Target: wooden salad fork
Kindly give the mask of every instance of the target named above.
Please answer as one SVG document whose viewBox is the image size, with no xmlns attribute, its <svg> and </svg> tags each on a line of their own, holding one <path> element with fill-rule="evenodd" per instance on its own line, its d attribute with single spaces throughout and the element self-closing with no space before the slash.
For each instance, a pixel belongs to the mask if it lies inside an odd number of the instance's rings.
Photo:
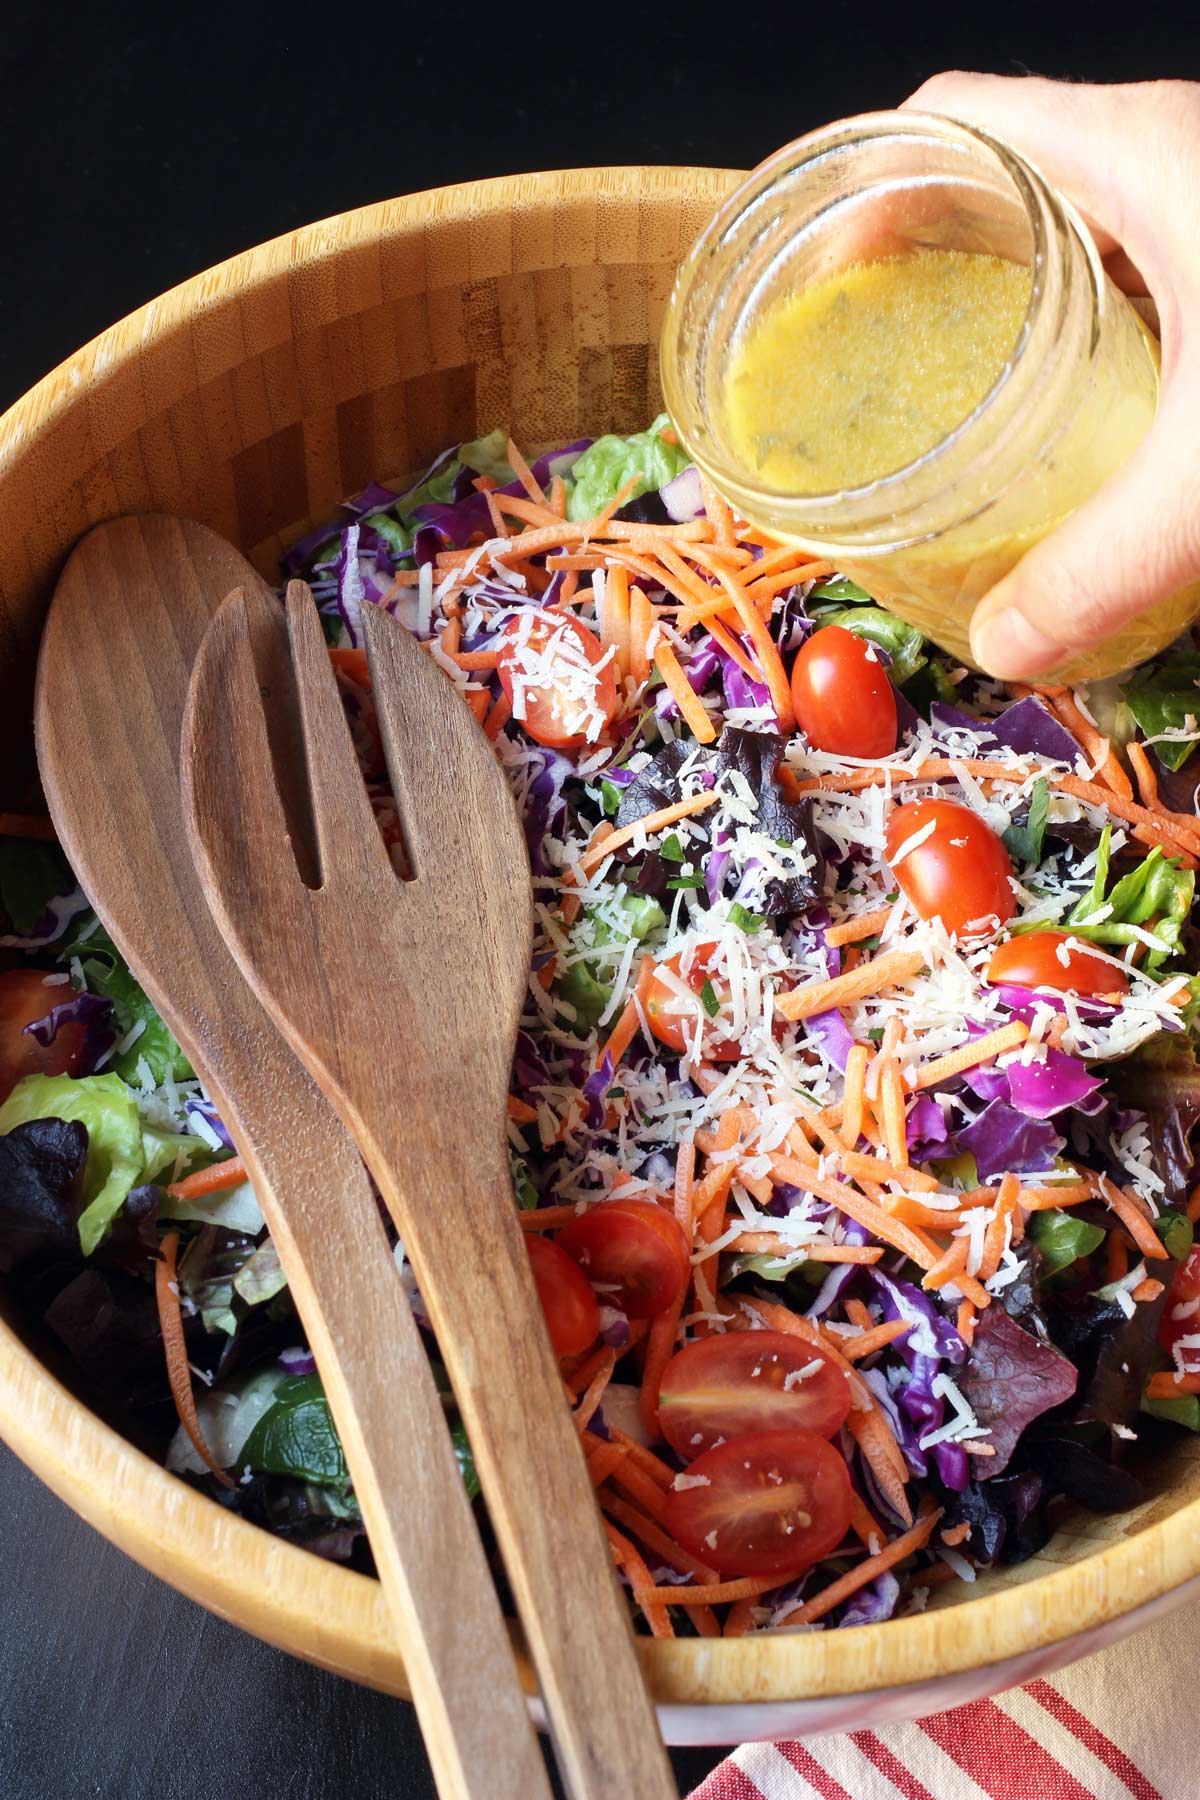
<svg viewBox="0 0 1200 1800">
<path fill-rule="evenodd" d="M 185 835 L 179 789 L 179 741 L 194 655 L 220 602 L 238 584 L 279 617 L 278 602 L 248 563 L 222 538 L 189 520 L 147 514 L 101 524 L 77 545 L 59 580 L 43 639 L 38 675 L 37 736 L 41 774 L 59 837 L 95 908 L 205 1081 L 248 1166 L 322 1376 L 390 1609 L 441 1795 L 548 1799 L 550 1789 L 482 1544 L 463 1486 L 433 1374 L 386 1240 L 373 1193 L 354 1144 L 242 979 L 209 913 Z M 283 650 L 279 687 L 291 684 L 285 644 L 263 636 L 261 680 L 276 683 L 270 657 Z M 306 1641 L 321 1656 L 320 1621 Z M 278 1554 L 264 1533 L 262 1555 Z M 263 1633 L 279 1627 L 267 1614 Z"/>
<path fill-rule="evenodd" d="M 253 594 L 231 596 L 212 623 L 196 660 L 184 733 L 183 796 L 196 861 L 215 918 L 249 982 L 354 1135 L 383 1194 L 409 1256 L 461 1409 L 570 1794 L 592 1800 L 656 1800 L 675 1791 L 538 1299 L 514 1203 L 505 1121 L 512 1052 L 528 978 L 532 925 L 531 883 L 523 835 L 501 767 L 460 697 L 409 632 L 378 608 L 363 609 L 371 681 L 412 879 L 397 877 L 366 793 L 310 591 L 296 581 L 288 589 L 287 625 L 305 747 L 319 874 L 314 888 L 302 881 L 277 788 L 253 645 L 263 633 L 281 630 L 278 614 Z"/>
</svg>

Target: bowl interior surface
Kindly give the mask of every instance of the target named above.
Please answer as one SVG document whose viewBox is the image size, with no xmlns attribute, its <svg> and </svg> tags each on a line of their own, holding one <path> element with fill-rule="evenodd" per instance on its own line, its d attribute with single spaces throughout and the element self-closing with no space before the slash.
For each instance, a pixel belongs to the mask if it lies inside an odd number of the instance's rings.
<svg viewBox="0 0 1200 1800">
<path fill-rule="evenodd" d="M 657 338 L 677 262 L 736 177 L 719 170 L 623 168 L 516 177 L 417 195 L 327 220 L 204 272 L 110 329 L 33 389 L 0 422 L 0 807 L 29 805 L 33 792 L 31 693 L 40 629 L 59 568 L 77 537 L 107 516 L 142 510 L 181 512 L 224 533 L 273 579 L 283 546 L 369 480 L 417 472 L 448 444 L 505 425 L 528 453 L 587 434 L 642 428 L 660 408 Z M 1071 1513 L 1038 1558 L 934 1593 L 929 1612 L 876 1627 L 727 1641 L 642 1642 L 646 1667 L 661 1702 L 741 1704 L 870 1691 L 981 1668 L 1112 1622 L 1200 1573 L 1200 1444 L 1182 1432 L 1147 1462 L 1145 1503 L 1115 1518 Z M 196 1494 L 123 1440 L 72 1395 L 15 1329 L 13 1307 L 0 1290 L 0 1434 L 61 1497 L 136 1559 L 213 1610 L 288 1650 L 393 1693 L 408 1691 L 377 1584 L 270 1537 Z"/>
</svg>

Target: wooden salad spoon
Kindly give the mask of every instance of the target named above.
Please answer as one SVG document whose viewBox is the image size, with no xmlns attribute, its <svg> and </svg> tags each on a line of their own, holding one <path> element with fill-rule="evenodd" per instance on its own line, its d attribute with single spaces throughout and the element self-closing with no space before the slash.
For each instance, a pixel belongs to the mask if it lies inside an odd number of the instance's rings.
<svg viewBox="0 0 1200 1800">
<path fill-rule="evenodd" d="M 367 795 L 310 591 L 298 581 L 288 588 L 287 628 L 307 762 L 318 871 L 311 886 L 301 879 L 276 781 L 254 647 L 284 628 L 277 608 L 251 593 L 230 597 L 209 628 L 196 660 L 183 739 L 184 808 L 207 899 L 244 974 L 357 1139 L 408 1251 L 459 1403 L 570 1793 L 593 1800 L 653 1800 L 675 1793 L 574 1424 L 542 1314 L 514 1202 L 505 1120 L 513 1047 L 529 973 L 533 904 L 525 842 L 504 774 L 469 710 L 417 640 L 379 608 L 364 609 L 364 634 L 375 704 L 412 878 L 397 877 Z"/>
<path fill-rule="evenodd" d="M 50 811 L 65 850 L 101 918 L 205 1082 L 248 1167 L 324 1382 L 394 1623 L 439 1790 L 443 1796 L 549 1797 L 550 1788 L 479 1534 L 465 1493 L 431 1369 L 388 1246 L 372 1191 L 353 1142 L 245 985 L 208 911 L 185 835 L 179 792 L 179 745 L 193 657 L 220 602 L 236 586 L 279 613 L 278 603 L 252 567 L 222 538 L 188 520 L 143 514 L 93 528 L 76 548 L 59 579 L 40 653 L 36 709 L 38 757 Z M 268 661 L 260 672 L 265 685 L 277 682 Z M 276 685 L 286 693 L 291 672 L 284 668 Z"/>
</svg>

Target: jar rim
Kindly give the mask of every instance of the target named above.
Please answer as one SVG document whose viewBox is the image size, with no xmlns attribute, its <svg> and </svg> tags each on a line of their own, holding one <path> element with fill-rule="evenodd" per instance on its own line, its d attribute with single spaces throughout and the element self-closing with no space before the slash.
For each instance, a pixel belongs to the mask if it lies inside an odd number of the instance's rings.
<svg viewBox="0 0 1200 1800">
<path fill-rule="evenodd" d="M 691 281 L 715 245 L 782 172 L 791 173 L 841 145 L 931 134 L 947 142 L 983 151 L 1010 181 L 1025 215 L 1032 238 L 1030 296 L 1011 351 L 992 385 L 967 415 L 918 457 L 861 485 L 792 494 L 773 489 L 753 489 L 721 453 L 704 455 L 705 471 L 719 488 L 770 494 L 772 500 L 788 502 L 808 514 L 887 500 L 918 476 L 937 470 L 1018 374 L 1046 297 L 1048 221 L 1064 231 L 1068 226 L 1065 207 L 1037 169 L 1022 154 L 986 130 L 946 116 L 908 109 L 867 113 L 827 124 L 792 141 L 759 164 L 725 200 L 691 247 L 676 276 L 664 324 L 664 386 L 676 374 L 676 359 L 666 348 L 679 334 L 679 319 Z M 677 425 L 671 393 L 664 397 Z M 1091 249 L 1090 234 L 1083 232 L 1084 243 Z"/>
</svg>

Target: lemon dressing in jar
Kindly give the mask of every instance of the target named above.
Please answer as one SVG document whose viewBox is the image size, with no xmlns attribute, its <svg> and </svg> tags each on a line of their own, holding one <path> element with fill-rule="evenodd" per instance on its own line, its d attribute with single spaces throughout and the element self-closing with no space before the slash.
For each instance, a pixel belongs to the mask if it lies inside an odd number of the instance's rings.
<svg viewBox="0 0 1200 1800">
<path fill-rule="evenodd" d="M 974 129 L 940 118 L 907 112 L 872 115 L 828 128 L 780 151 L 734 192 L 694 247 L 677 280 L 663 336 L 663 380 L 668 408 L 686 446 L 709 479 L 748 519 L 833 561 L 885 605 L 966 662 L 973 605 L 1034 545 L 1085 500 L 1133 453 L 1152 423 L 1158 398 L 1158 346 L 1133 307 L 1109 282 L 1088 232 L 1073 210 L 1017 153 Z M 1097 677 L 1117 672 L 1162 650 L 1200 611 L 1200 584 L 1165 600 L 1059 672 Z"/>
</svg>

